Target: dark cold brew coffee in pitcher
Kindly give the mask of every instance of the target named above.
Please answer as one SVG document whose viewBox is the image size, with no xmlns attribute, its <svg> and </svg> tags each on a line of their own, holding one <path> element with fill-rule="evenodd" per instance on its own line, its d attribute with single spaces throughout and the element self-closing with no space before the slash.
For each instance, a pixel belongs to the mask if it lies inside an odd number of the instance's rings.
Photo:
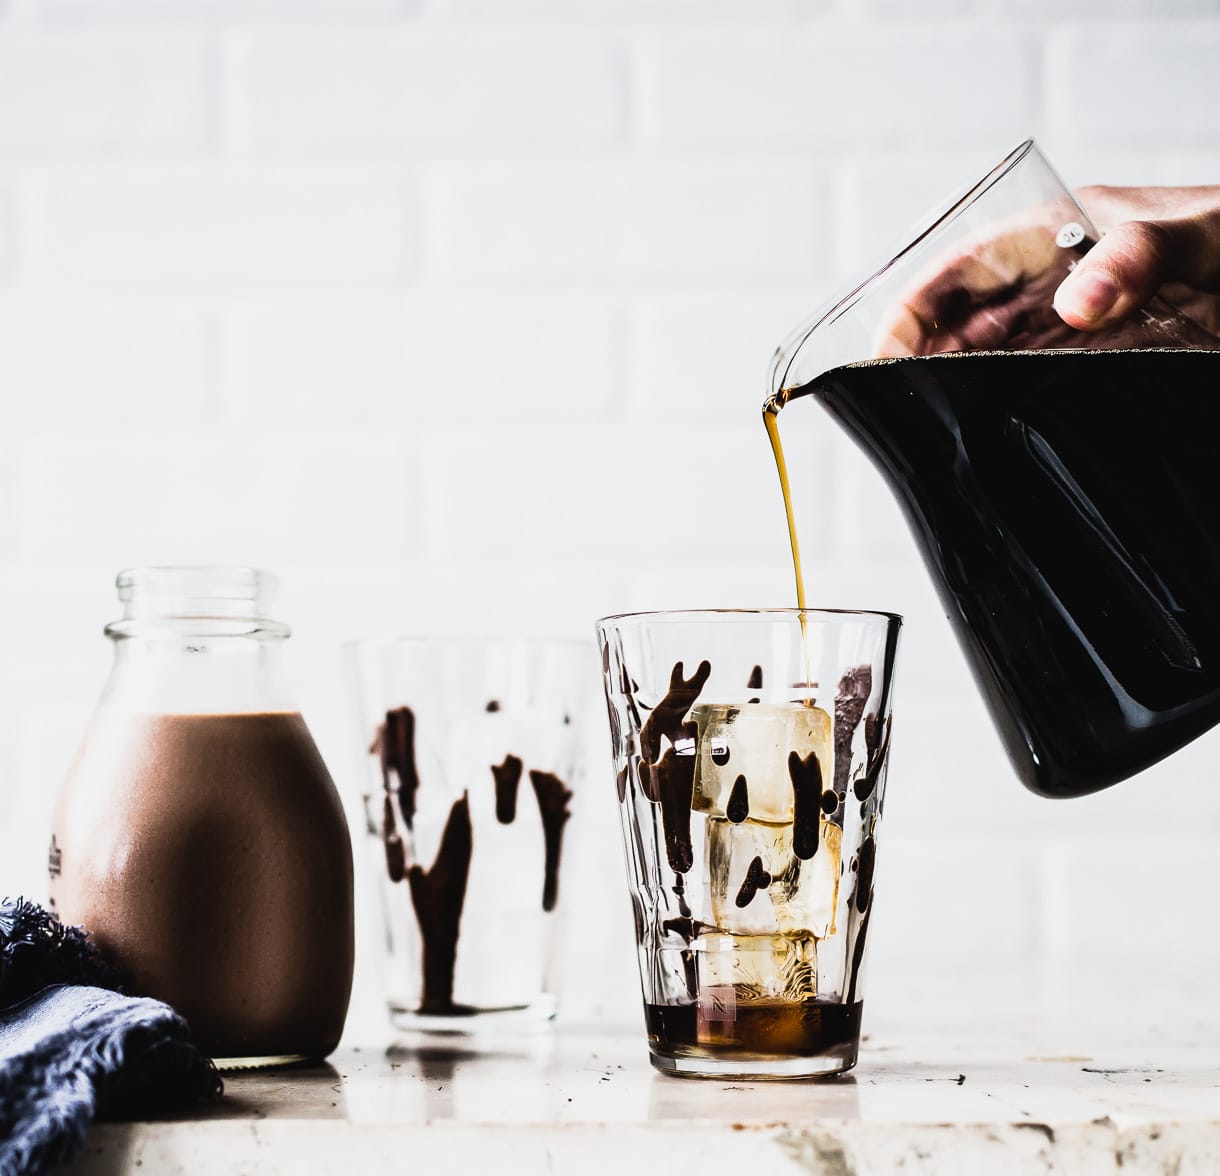
<svg viewBox="0 0 1220 1176">
<path fill-rule="evenodd" d="M 1102 789 L 1160 760 L 1220 722 L 1220 464 L 1214 452 L 1220 417 L 1220 340 L 1160 302 L 1120 329 L 1095 336 L 1067 329 L 1050 304 L 1055 289 L 1097 234 L 1031 144 L 1024 145 L 870 281 L 796 334 L 776 355 L 767 421 L 777 447 L 787 413 L 811 413 L 819 403 L 868 455 L 898 499 L 1021 781 L 1044 796 L 1076 796 Z M 788 506 L 798 525 L 805 507 L 798 492 Z"/>
</svg>

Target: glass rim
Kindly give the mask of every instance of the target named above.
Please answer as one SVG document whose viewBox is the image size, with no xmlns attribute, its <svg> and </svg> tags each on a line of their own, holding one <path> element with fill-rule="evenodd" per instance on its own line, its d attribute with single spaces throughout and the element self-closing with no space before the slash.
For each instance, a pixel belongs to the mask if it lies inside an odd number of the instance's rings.
<svg viewBox="0 0 1220 1176">
<path fill-rule="evenodd" d="M 116 574 L 114 583 L 121 600 L 127 601 L 133 593 L 160 592 L 204 599 L 229 599 L 250 600 L 274 594 L 278 588 L 278 577 L 271 571 L 251 565 L 202 564 L 137 565 L 123 569 Z"/>
<path fill-rule="evenodd" d="M 104 636 L 115 641 L 137 638 L 157 638 L 177 642 L 196 637 L 217 640 L 235 638 L 248 638 L 264 641 L 288 639 L 292 631 L 288 624 L 263 617 L 256 617 L 183 614 L 171 616 L 125 618 L 110 622 L 103 629 Z"/>
<path fill-rule="evenodd" d="M 631 612 L 603 617 L 596 622 L 599 627 L 627 622 L 638 623 L 677 622 L 711 622 L 741 620 L 752 618 L 760 619 L 825 620 L 829 621 L 851 619 L 902 625 L 905 619 L 901 614 L 880 610 L 833 608 L 787 608 L 737 608 L 660 610 Z"/>
<path fill-rule="evenodd" d="M 288 637 L 292 629 L 269 614 L 280 583 L 274 572 L 248 565 L 135 565 L 117 572 L 114 582 L 124 615 L 106 626 L 103 633 L 111 639 L 166 637 L 175 641 L 188 636 L 276 638 Z"/>
<path fill-rule="evenodd" d="M 948 201 L 940 214 L 931 219 L 909 244 L 896 255 L 893 261 L 898 260 L 917 245 L 935 229 L 952 218 L 962 209 L 978 197 L 983 195 L 1037 147 L 1034 137 L 1028 137 L 1012 149 L 982 177 L 968 186 L 958 195 Z"/>
<path fill-rule="evenodd" d="M 988 191 L 1032 152 L 1038 151 L 1035 139 L 1029 136 L 1014 147 L 980 179 L 971 183 L 941 205 L 937 213 L 925 218 L 920 229 L 912 234 L 908 242 L 860 280 L 854 282 L 848 291 L 831 299 L 827 305 L 793 333 L 791 343 L 785 342 L 776 352 L 772 362 L 766 405 L 776 403 L 785 390 L 783 386 L 795 358 L 813 333 L 825 324 L 834 321 L 853 306 L 865 290 L 890 271 L 941 227 L 950 223 L 968 206 Z"/>
</svg>

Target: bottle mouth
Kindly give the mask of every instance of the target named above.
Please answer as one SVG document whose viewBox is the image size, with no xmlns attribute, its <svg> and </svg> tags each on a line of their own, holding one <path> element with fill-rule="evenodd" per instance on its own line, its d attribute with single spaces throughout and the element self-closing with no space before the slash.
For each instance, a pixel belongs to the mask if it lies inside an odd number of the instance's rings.
<svg viewBox="0 0 1220 1176">
<path fill-rule="evenodd" d="M 288 627 L 270 618 L 270 607 L 279 585 L 274 573 L 253 567 L 205 566 L 134 567 L 121 571 L 115 581 L 119 599 L 123 605 L 123 618 L 106 627 L 109 636 L 129 636 L 151 623 L 170 623 L 180 627 L 196 625 L 214 633 L 224 629 L 242 634 L 287 635 Z"/>
</svg>

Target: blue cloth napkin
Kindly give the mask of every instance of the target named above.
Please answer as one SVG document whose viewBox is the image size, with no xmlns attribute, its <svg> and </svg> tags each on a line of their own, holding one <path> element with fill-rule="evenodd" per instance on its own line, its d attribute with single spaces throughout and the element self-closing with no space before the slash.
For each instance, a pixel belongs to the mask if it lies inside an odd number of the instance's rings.
<svg viewBox="0 0 1220 1176">
<path fill-rule="evenodd" d="M 220 1096 L 222 1085 L 213 1065 L 191 1043 L 187 1024 L 166 1003 L 127 995 L 95 985 L 115 978 L 80 931 L 64 927 L 40 907 L 19 901 L 0 903 L 0 1176 L 29 1176 L 64 1161 L 80 1146 L 94 1118 L 129 1118 L 177 1108 Z M 30 988 L 49 980 L 59 981 L 30 992 Z M 85 983 L 70 983 L 74 971 Z"/>
</svg>

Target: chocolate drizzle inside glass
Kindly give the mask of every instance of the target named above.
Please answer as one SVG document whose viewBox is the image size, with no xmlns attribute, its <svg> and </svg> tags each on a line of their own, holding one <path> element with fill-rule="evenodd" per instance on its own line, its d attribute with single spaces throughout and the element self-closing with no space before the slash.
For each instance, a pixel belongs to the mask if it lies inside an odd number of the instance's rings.
<svg viewBox="0 0 1220 1176">
<path fill-rule="evenodd" d="M 497 820 L 503 824 L 510 824 L 515 820 L 518 789 L 524 763 L 517 755 L 507 754 L 502 764 L 492 765 L 491 770 L 495 782 L 496 812 Z"/>
<path fill-rule="evenodd" d="M 545 849 L 544 883 L 542 905 L 546 912 L 554 911 L 558 894 L 558 874 L 562 848 L 563 831 L 570 814 L 568 806 L 573 794 L 554 773 L 530 770 L 529 775 L 536 796 L 543 828 Z"/>
<path fill-rule="evenodd" d="M 453 1003 L 453 992 L 456 952 L 473 845 L 468 796 L 464 793 L 451 809 L 436 857 L 430 871 L 413 864 L 408 873 L 411 896 L 423 942 L 423 991 L 420 1010 L 424 1014 L 445 1015 L 467 1014 L 476 1010 Z"/>
<path fill-rule="evenodd" d="M 794 806 L 792 844 L 795 857 L 804 861 L 812 858 L 817 851 L 820 837 L 820 826 L 823 776 L 817 755 L 813 751 L 803 758 L 794 750 L 788 756 L 788 767 L 794 794 Z"/>
<path fill-rule="evenodd" d="M 391 792 L 391 776 L 396 777 L 398 782 L 397 791 L 400 812 L 407 828 L 412 829 L 415 812 L 415 797 L 419 783 L 415 759 L 415 715 L 409 707 L 403 706 L 388 711 L 383 724 L 378 729 L 370 752 L 379 755 L 385 791 Z"/>
<path fill-rule="evenodd" d="M 419 778 L 415 753 L 416 717 L 410 706 L 400 706 L 387 711 L 369 750 L 379 757 L 384 788 L 381 836 L 384 845 L 387 875 L 392 883 L 407 881 L 422 941 L 422 995 L 419 1012 L 426 1015 L 465 1016 L 481 1010 L 453 1001 L 457 945 L 475 843 L 468 791 L 452 804 L 431 869 L 413 861 L 413 841 L 399 832 L 399 819 L 413 834 Z M 573 793 L 557 774 L 530 768 L 529 777 L 538 806 L 544 842 L 542 909 L 549 913 L 557 908 L 563 836 Z M 516 821 L 520 781 L 526 769 L 522 758 L 509 752 L 500 764 L 491 764 L 496 820 L 508 826 Z M 498 702 L 487 704 L 485 714 L 498 714 L 502 708 Z"/>
</svg>

